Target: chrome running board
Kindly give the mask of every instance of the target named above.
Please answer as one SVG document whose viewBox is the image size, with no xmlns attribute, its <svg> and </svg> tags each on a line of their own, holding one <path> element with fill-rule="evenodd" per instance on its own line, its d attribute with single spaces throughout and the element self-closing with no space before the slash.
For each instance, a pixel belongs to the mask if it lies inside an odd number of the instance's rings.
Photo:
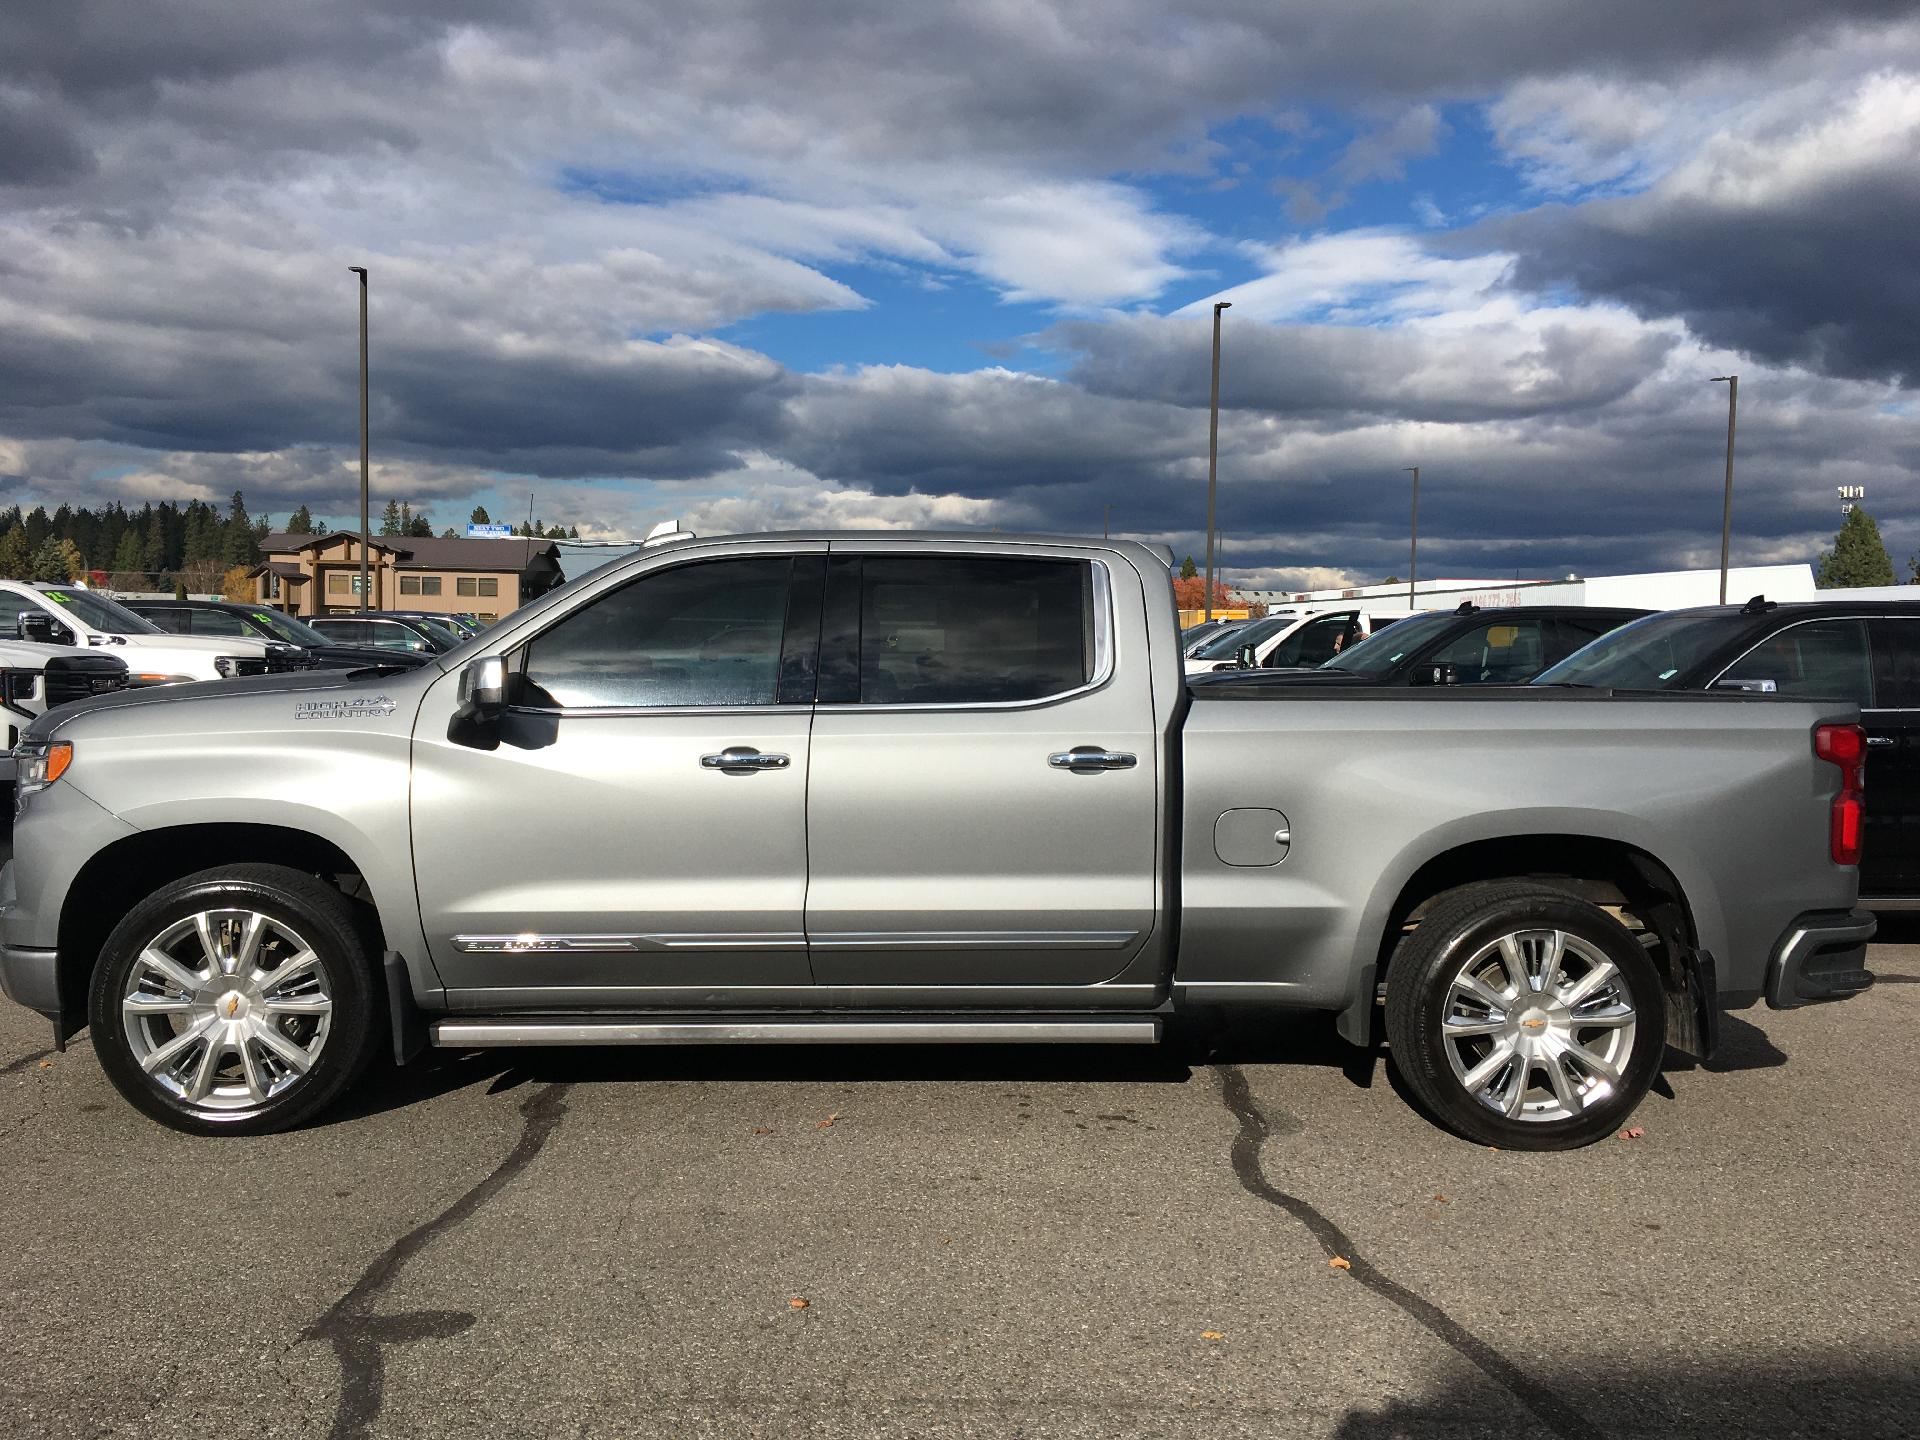
<svg viewBox="0 0 1920 1440">
<path fill-rule="evenodd" d="M 436 1020 L 431 1026 L 432 1045 L 442 1048 L 485 1048 L 509 1046 L 571 1046 L 753 1044 L 1075 1043 L 1152 1044 L 1160 1039 L 1160 1022 L 1154 1018 L 1070 1020 L 755 1020 L 647 1021 L 473 1018 Z"/>
</svg>

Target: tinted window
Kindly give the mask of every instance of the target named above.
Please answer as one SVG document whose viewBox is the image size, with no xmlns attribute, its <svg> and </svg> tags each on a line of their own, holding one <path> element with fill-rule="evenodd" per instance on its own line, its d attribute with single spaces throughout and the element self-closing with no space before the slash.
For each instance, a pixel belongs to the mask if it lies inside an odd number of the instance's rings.
<svg viewBox="0 0 1920 1440">
<path fill-rule="evenodd" d="M 1453 623 L 1452 615 L 1430 614 L 1395 620 L 1387 634 L 1377 627 L 1384 621 L 1376 621 L 1376 629 L 1372 635 L 1345 648 L 1322 667 L 1371 676 L 1387 674 L 1421 646 L 1435 638 Z"/>
<path fill-rule="evenodd" d="M 1687 673 L 1729 640 L 1729 615 L 1680 613 L 1649 616 L 1612 631 L 1539 676 L 1540 682 L 1623 689 L 1670 689 L 1687 683 Z"/>
<path fill-rule="evenodd" d="M 1350 612 L 1319 617 L 1303 625 L 1275 646 L 1262 662 L 1264 666 L 1273 668 L 1319 666 L 1330 662 L 1350 644 L 1356 644 L 1361 636 L 1358 617 Z"/>
<path fill-rule="evenodd" d="M 1827 620 L 1792 626 L 1767 638 L 1723 671 L 1716 684 L 1797 696 L 1851 700 L 1866 708 L 1873 704 L 1870 657 L 1865 620 Z"/>
<path fill-rule="evenodd" d="M 1881 693 L 1876 697 L 1880 708 L 1920 709 L 1920 618 L 1888 617 L 1872 621 L 1872 645 L 1881 658 L 1883 677 L 1891 682 L 1890 693 Z"/>
<path fill-rule="evenodd" d="M 1504 618 L 1476 626 L 1439 648 L 1425 663 L 1453 666 L 1459 684 L 1523 684 L 1545 668 L 1541 620 L 1534 618 L 1520 619 Z"/>
<path fill-rule="evenodd" d="M 29 602 L 19 595 L 9 592 L 0 591 L 0 639 L 12 639 L 17 637 L 19 616 L 27 609 L 39 607 L 31 607 Z"/>
<path fill-rule="evenodd" d="M 1258 645 L 1297 622 L 1299 616 L 1289 613 L 1249 622 L 1234 622 L 1204 639 L 1199 648 L 1193 650 L 1189 658 L 1200 659 L 1230 659 L 1236 656 L 1241 646 L 1248 643 Z"/>
<path fill-rule="evenodd" d="M 189 611 L 173 609 L 148 609 L 135 606 L 128 606 L 163 630 L 172 633 L 189 633 L 190 623 Z"/>
<path fill-rule="evenodd" d="M 696 563 L 649 574 L 563 618 L 525 647 L 520 702 L 544 707 L 741 706 L 774 704 L 792 560 L 780 555 Z"/>
<path fill-rule="evenodd" d="M 1090 566 L 1086 562 L 988 557 L 917 557 L 865 556 L 859 623 L 859 702 L 869 704 L 938 704 L 1011 702 L 1041 698 L 1077 688 L 1092 679 L 1094 647 Z"/>
<path fill-rule="evenodd" d="M 191 633 L 198 635 L 246 635 L 251 632 L 241 617 L 225 611 L 209 610 L 191 611 Z M 183 614 L 188 612 L 173 612 Z"/>
</svg>

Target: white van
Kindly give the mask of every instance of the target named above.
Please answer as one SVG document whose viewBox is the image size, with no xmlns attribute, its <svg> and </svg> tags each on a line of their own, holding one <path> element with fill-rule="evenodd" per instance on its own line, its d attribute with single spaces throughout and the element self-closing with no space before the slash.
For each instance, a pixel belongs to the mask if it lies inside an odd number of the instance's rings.
<svg viewBox="0 0 1920 1440">
<path fill-rule="evenodd" d="M 1327 608 L 1278 610 L 1240 630 L 1221 637 L 1218 645 L 1205 645 L 1184 662 L 1187 675 L 1239 669 L 1241 650 L 1253 644 L 1255 668 L 1311 668 L 1324 663 L 1345 647 L 1393 623 L 1425 611 L 1357 603 Z"/>
<path fill-rule="evenodd" d="M 305 655 L 296 647 L 240 637 L 195 637 L 170 634 L 108 598 L 78 586 L 0 580 L 0 639 L 17 638 L 48 645 L 100 647 L 124 661 L 134 687 L 302 669 Z"/>
</svg>

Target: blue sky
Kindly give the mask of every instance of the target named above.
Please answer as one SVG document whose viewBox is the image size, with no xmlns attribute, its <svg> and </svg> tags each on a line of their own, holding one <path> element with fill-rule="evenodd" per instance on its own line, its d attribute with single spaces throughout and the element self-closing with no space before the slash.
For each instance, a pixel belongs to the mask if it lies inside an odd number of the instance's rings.
<svg viewBox="0 0 1920 1440">
<path fill-rule="evenodd" d="M 1097 7 L 849 4 L 829 19 L 721 0 L 692 11 L 646 0 L 604 14 L 551 0 L 505 0 L 480 19 L 427 0 L 360 0 L 206 27 L 190 0 L 155 0 L 131 49 L 110 0 L 78 0 L 54 28 L 0 14 L 0 360 L 0 500 L 247 498 L 254 513 L 354 513 L 354 263 L 373 271 L 375 492 L 457 524 L 475 503 L 518 517 L 532 488 L 541 517 L 613 537 L 673 514 L 706 531 L 811 524 L 1089 530 L 1109 503 L 1126 532 L 1189 550 L 1202 544 L 1209 304 L 1227 297 L 1221 439 L 1221 537 L 1228 574 L 1251 586 L 1385 575 L 1401 566 L 1405 464 L 1423 466 L 1423 554 L 1451 574 L 1602 573 L 1716 561 L 1724 395 L 1707 376 L 1743 375 L 1737 560 L 1812 559 L 1838 524 L 1837 484 L 1864 484 L 1898 561 L 1917 551 L 1920 173 L 1920 21 L 1874 3 L 1746 9 L 1735 27 L 1711 7 L 1464 0 L 1445 8 L 1279 0 L 1257 7 L 1119 0 Z"/>
</svg>

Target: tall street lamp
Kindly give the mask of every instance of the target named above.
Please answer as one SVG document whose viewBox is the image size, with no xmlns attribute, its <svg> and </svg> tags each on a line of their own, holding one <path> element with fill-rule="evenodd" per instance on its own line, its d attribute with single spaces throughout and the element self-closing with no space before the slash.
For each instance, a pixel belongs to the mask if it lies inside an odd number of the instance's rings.
<svg viewBox="0 0 1920 1440">
<path fill-rule="evenodd" d="M 349 271 L 359 276 L 359 417 L 360 439 L 360 609 L 364 612 L 370 608 L 368 567 L 369 532 L 368 360 L 368 271 L 366 267 L 350 266 Z"/>
<path fill-rule="evenodd" d="M 1710 383 L 1727 383 L 1729 387 L 1729 405 L 1725 465 L 1722 539 L 1720 569 L 1719 602 L 1724 605 L 1727 601 L 1731 521 L 1734 475 L 1734 452 L 1738 378 L 1737 374 L 1718 377 L 1712 377 Z"/>
<path fill-rule="evenodd" d="M 1412 474 L 1412 500 L 1409 581 L 1409 609 L 1414 608 L 1417 576 L 1418 500 L 1420 472 L 1420 466 L 1402 467 Z"/>
<path fill-rule="evenodd" d="M 1205 620 L 1211 621 L 1213 617 L 1215 555 L 1215 522 L 1221 342 L 1221 315 L 1224 310 L 1231 307 L 1231 302 L 1216 302 L 1213 307 L 1212 369 L 1209 437 L 1205 601 Z"/>
</svg>

